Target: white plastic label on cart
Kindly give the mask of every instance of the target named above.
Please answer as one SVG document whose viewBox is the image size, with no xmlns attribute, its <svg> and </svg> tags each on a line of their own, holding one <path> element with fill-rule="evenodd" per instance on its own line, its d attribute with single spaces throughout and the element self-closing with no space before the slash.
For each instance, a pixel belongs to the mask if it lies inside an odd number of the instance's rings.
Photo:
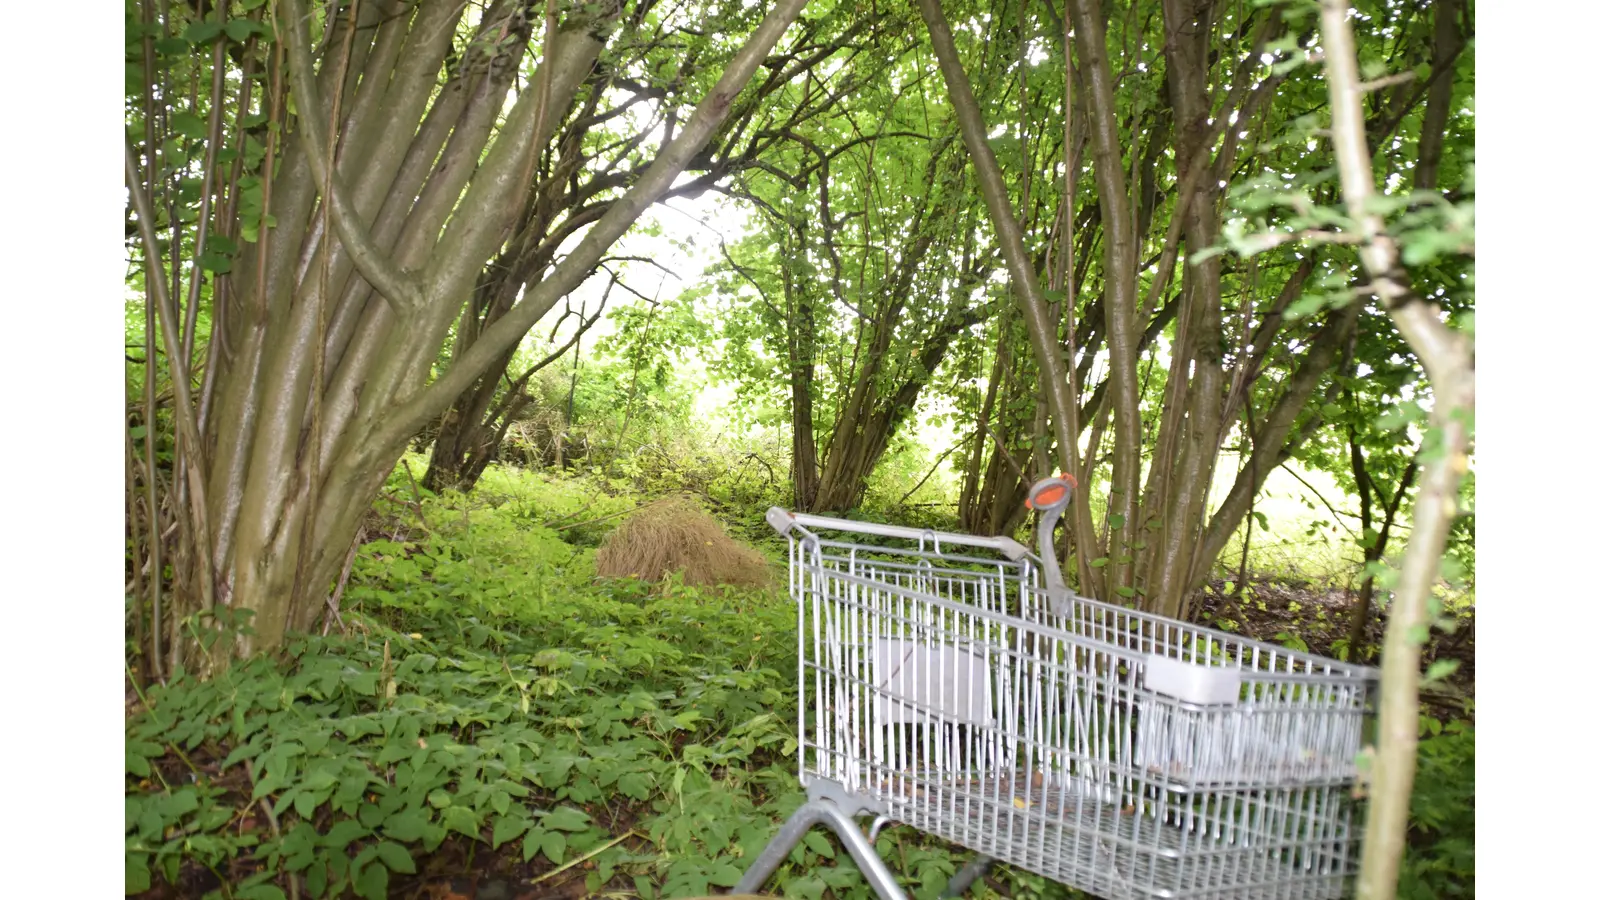
<svg viewBox="0 0 1600 900">
<path fill-rule="evenodd" d="M 951 645 L 934 645 L 899 639 L 886 639 L 877 644 L 875 705 L 878 721 L 885 724 L 921 723 L 932 716 L 941 716 L 964 724 L 994 725 L 988 667 L 980 654 Z"/>
<path fill-rule="evenodd" d="M 1243 677 L 1239 669 L 1186 663 L 1165 655 L 1151 654 L 1146 657 L 1144 684 L 1146 688 L 1156 693 L 1174 697 L 1190 703 L 1204 705 L 1238 703 Z"/>
</svg>

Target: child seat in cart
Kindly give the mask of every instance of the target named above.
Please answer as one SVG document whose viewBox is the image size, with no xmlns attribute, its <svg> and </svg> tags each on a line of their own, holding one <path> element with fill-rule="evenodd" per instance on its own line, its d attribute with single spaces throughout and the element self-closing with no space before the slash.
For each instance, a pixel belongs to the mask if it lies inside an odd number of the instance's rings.
<svg viewBox="0 0 1600 900">
<path fill-rule="evenodd" d="M 881 899 L 906 897 L 873 845 L 881 827 L 900 822 L 974 851 L 979 857 L 952 879 L 945 896 L 957 896 L 996 860 L 1105 898 L 1336 900 L 1350 889 L 1359 856 L 1359 820 L 1351 789 L 1377 683 L 1376 671 L 1081 597 L 1064 586 L 1050 539 L 1071 492 L 1070 478 L 1051 478 L 1033 485 L 1028 504 L 1041 512 L 1038 555 L 1012 539 L 948 533 L 769 510 L 766 520 L 790 541 L 789 586 L 799 612 L 799 770 L 809 798 L 753 862 L 734 893 L 759 891 L 808 831 L 820 823 L 836 833 Z M 865 834 L 857 817 L 872 817 Z"/>
</svg>

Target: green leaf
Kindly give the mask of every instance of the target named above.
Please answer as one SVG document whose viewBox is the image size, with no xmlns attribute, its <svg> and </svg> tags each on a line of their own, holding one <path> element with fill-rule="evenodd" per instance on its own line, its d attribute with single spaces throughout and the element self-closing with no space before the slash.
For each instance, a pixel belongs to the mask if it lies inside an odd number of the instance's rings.
<svg viewBox="0 0 1600 900">
<path fill-rule="evenodd" d="M 264 882 L 239 889 L 234 892 L 234 896 L 240 900 L 286 900 L 286 893 L 274 883 Z"/>
<path fill-rule="evenodd" d="M 1424 675 L 1423 684 L 1430 684 L 1447 678 L 1459 669 L 1461 664 L 1459 660 L 1453 659 L 1438 659 L 1431 664 Z"/>
<path fill-rule="evenodd" d="M 570 832 L 580 831 L 588 828 L 589 816 L 581 810 L 568 806 L 563 806 L 552 811 L 545 816 L 543 823 L 544 827 Z"/>
<path fill-rule="evenodd" d="M 1110 514 L 1107 519 L 1108 525 L 1111 529 L 1121 529 L 1125 523 L 1125 517 L 1119 514 Z"/>
<path fill-rule="evenodd" d="M 442 789 L 435 789 L 427 794 L 427 802 L 432 806 L 439 809 L 448 808 L 452 803 L 452 798 L 449 792 Z"/>
<path fill-rule="evenodd" d="M 180 789 L 170 797 L 165 806 L 164 811 L 167 818 L 174 821 L 198 809 L 199 805 L 199 798 L 194 788 L 186 787 Z"/>
<path fill-rule="evenodd" d="M 234 18 L 227 23 L 224 30 L 230 39 L 239 43 L 244 43 L 255 32 L 255 23 L 246 18 Z"/>
<path fill-rule="evenodd" d="M 215 21 L 203 21 L 191 24 L 184 32 L 184 38 L 192 44 L 198 45 L 211 41 L 223 32 L 223 25 Z"/>
<path fill-rule="evenodd" d="M 564 860 L 567 843 L 566 837 L 559 832 L 546 832 L 541 842 L 541 848 L 546 856 L 553 864 L 560 865 Z"/>
<path fill-rule="evenodd" d="M 492 833 L 492 846 L 497 849 L 505 842 L 512 840 L 526 832 L 531 823 L 529 819 L 519 816 L 501 816 L 496 819 Z"/>
<path fill-rule="evenodd" d="M 638 801 L 646 800 L 649 796 L 653 783 L 652 779 L 647 774 L 636 772 L 630 772 L 619 777 L 617 783 L 617 789 L 622 793 L 632 799 Z"/>
<path fill-rule="evenodd" d="M 389 870 L 403 874 L 413 874 L 417 870 L 414 861 L 409 851 L 400 844 L 390 841 L 381 841 L 375 846 L 377 856 Z"/>
<path fill-rule="evenodd" d="M 544 835 L 547 833 L 541 828 L 534 826 L 528 830 L 524 836 L 522 852 L 522 858 L 525 863 L 531 860 L 541 849 Z"/>
<path fill-rule="evenodd" d="M 385 822 L 383 828 L 385 835 L 399 841 L 410 842 L 418 840 L 422 838 L 426 829 L 427 821 L 419 811 L 412 809 L 407 809 L 391 815 Z"/>
<path fill-rule="evenodd" d="M 151 874 L 144 854 L 130 854 L 125 855 L 125 894 L 131 895 L 143 893 L 149 890 L 151 886 Z"/>
<path fill-rule="evenodd" d="M 357 894 L 367 900 L 385 900 L 388 896 L 389 871 L 385 865 L 369 863 L 362 868 L 354 880 L 354 887 Z"/>
<path fill-rule="evenodd" d="M 310 820 L 320 803 L 321 798 L 317 795 L 302 789 L 294 796 L 293 806 L 296 814 L 305 820 Z"/>
<path fill-rule="evenodd" d="M 714 865 L 706 874 L 707 880 L 712 884 L 724 887 L 732 887 L 738 884 L 742 874 L 737 868 L 725 862 L 721 862 Z"/>
<path fill-rule="evenodd" d="M 481 822 L 478 816 L 471 808 L 463 806 L 452 806 L 444 810 L 440 822 L 446 829 L 455 831 L 469 838 L 478 839 L 481 828 Z"/>
<path fill-rule="evenodd" d="M 1109 556 L 1104 556 L 1090 561 L 1089 565 L 1093 568 L 1103 568 L 1109 564 L 1110 560 Z"/>
<path fill-rule="evenodd" d="M 187 52 L 190 45 L 188 41 L 181 37 L 169 37 L 155 40 L 154 48 L 160 56 L 177 56 Z"/>
<path fill-rule="evenodd" d="M 322 846 L 338 851 L 342 851 L 353 841 L 371 833 L 356 820 L 344 819 L 334 823 L 321 840 Z"/>
<path fill-rule="evenodd" d="M 1328 297 L 1318 294 L 1308 294 L 1289 304 L 1285 311 L 1285 318 L 1290 321 L 1294 321 L 1308 317 L 1314 314 L 1327 304 Z"/>
</svg>

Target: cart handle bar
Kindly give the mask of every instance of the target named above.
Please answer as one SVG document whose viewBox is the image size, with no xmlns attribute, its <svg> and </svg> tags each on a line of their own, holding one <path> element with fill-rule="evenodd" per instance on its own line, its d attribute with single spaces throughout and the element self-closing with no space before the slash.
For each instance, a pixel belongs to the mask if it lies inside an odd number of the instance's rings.
<svg viewBox="0 0 1600 900">
<path fill-rule="evenodd" d="M 942 544 L 977 547 L 998 551 L 1011 561 L 1017 561 L 1030 554 L 1027 548 L 1015 540 L 1004 536 L 989 537 L 850 520 L 793 512 L 775 506 L 766 511 L 766 522 L 781 535 L 787 536 L 796 525 L 808 533 L 823 529 L 903 539 L 933 541 L 935 545 Z"/>
</svg>

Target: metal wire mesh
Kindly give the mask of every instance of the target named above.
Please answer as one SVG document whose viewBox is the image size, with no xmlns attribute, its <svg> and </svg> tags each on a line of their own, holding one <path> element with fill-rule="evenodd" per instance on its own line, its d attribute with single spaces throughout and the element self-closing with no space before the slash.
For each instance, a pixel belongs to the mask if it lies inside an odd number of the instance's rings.
<svg viewBox="0 0 1600 900">
<path fill-rule="evenodd" d="M 997 859 L 1101 896 L 1319 900 L 1342 896 L 1354 871 L 1358 835 L 1349 791 L 1375 676 L 1371 670 L 1045 589 L 1039 585 L 1039 559 L 1012 543 L 1010 553 L 951 552 L 947 534 L 886 541 L 879 525 L 873 545 L 830 538 L 796 524 L 789 528 L 791 590 L 800 610 L 802 782 L 828 785 L 869 809 Z"/>
</svg>

